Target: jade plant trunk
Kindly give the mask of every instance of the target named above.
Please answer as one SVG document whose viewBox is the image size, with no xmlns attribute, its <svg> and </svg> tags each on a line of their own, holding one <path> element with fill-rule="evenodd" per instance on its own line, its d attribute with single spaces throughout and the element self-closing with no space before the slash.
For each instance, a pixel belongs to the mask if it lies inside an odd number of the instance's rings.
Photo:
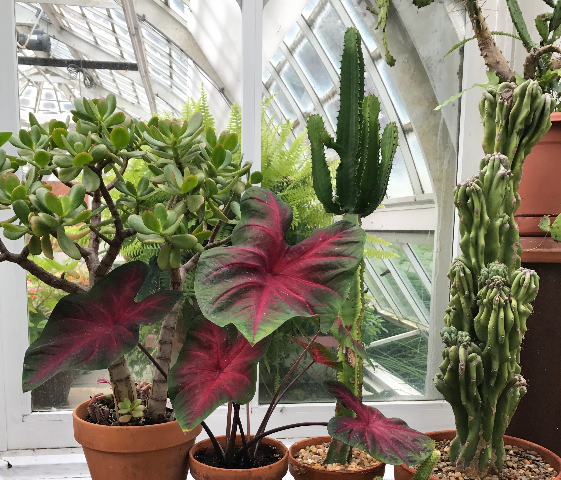
<svg viewBox="0 0 561 480">
<path fill-rule="evenodd" d="M 455 415 L 457 434 L 451 445 L 450 457 L 459 470 L 486 474 L 490 469 L 502 467 L 504 454 L 503 436 L 521 398 L 526 392 L 526 383 L 521 374 L 520 359 L 521 345 L 526 329 L 526 322 L 539 288 L 539 279 L 534 271 L 521 267 L 521 248 L 518 229 L 514 216 L 520 204 L 518 192 L 524 160 L 538 141 L 551 127 L 550 115 L 555 105 L 549 94 L 543 94 L 537 81 L 528 80 L 521 84 L 503 83 L 487 88 L 480 103 L 480 111 L 484 129 L 483 147 L 485 155 L 480 164 L 480 173 L 456 186 L 454 197 L 460 220 L 460 254 L 453 262 L 449 272 L 451 299 L 444 318 L 446 326 L 441 334 L 446 347 L 443 353 L 444 360 L 435 379 L 435 385 L 452 407 Z"/>
<path fill-rule="evenodd" d="M 313 114 L 308 121 L 308 134 L 311 145 L 313 183 L 316 194 L 327 212 L 339 215 L 357 225 L 361 225 L 361 218 L 368 216 L 379 206 L 385 195 L 398 140 L 398 131 L 395 123 L 388 124 L 380 137 L 380 102 L 375 95 L 364 96 L 364 63 L 360 34 L 356 28 L 348 28 L 345 34 L 341 67 L 340 106 L 337 122 L 336 139 L 332 138 L 326 130 L 322 117 Z M 362 346 L 362 323 L 364 316 L 364 297 L 365 291 L 364 276 L 365 264 L 363 260 L 352 283 L 349 294 L 340 311 L 333 333 L 341 344 L 338 354 L 343 366 L 338 378 L 357 398 L 362 398 L 363 370 L 363 359 L 369 360 Z M 326 462 L 346 464 L 351 451 L 348 446 L 335 440 L 329 450 Z M 336 194 L 334 198 L 330 168 L 326 161 L 325 147 L 335 149 L 340 161 L 335 178 Z M 336 415 L 353 416 L 352 412 L 337 402 Z M 350 333 L 351 338 L 340 333 Z"/>
</svg>

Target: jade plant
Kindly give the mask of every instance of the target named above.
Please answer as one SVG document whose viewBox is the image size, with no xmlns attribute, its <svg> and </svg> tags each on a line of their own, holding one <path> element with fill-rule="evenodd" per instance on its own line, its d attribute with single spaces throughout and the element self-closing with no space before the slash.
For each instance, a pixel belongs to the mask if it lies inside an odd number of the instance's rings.
<svg viewBox="0 0 561 480">
<path fill-rule="evenodd" d="M 317 195 L 327 212 L 339 215 L 360 226 L 361 219 L 371 214 L 381 203 L 385 195 L 398 141 L 398 131 L 395 123 L 389 123 L 380 136 L 380 102 L 375 95 L 364 96 L 364 62 L 360 34 L 356 28 L 348 28 L 345 34 L 341 67 L 340 108 L 337 120 L 337 136 L 333 139 L 326 130 L 323 119 L 317 115 L 312 115 L 308 120 L 308 135 L 311 143 L 313 184 Z M 338 379 L 358 397 L 362 398 L 363 372 L 363 360 L 371 361 L 362 347 L 362 324 L 364 317 L 365 295 L 364 273 L 365 265 L 363 261 L 352 283 L 348 298 L 341 308 L 332 332 L 340 343 L 339 358 L 343 366 Z M 334 440 L 329 448 L 326 463 L 346 463 L 353 451 L 340 441 Z M 331 175 L 325 152 L 325 147 L 334 149 L 339 158 L 335 182 L 336 191 L 334 195 Z M 336 415 L 350 416 L 353 414 L 338 401 L 336 409 Z"/>
<path fill-rule="evenodd" d="M 94 99 L 78 98 L 67 122 L 53 120 L 41 126 L 33 114 L 29 115 L 30 127 L 16 134 L 4 133 L 0 135 L 0 146 L 9 141 L 17 150 L 14 156 L 0 148 L 0 209 L 11 209 L 13 216 L 2 222 L 3 234 L 9 240 L 25 239 L 25 246 L 18 252 L 13 252 L 0 240 L 0 260 L 16 263 L 46 285 L 69 294 L 88 292 L 107 275 L 125 245 L 135 237 L 144 243 L 159 245 L 158 265 L 170 273 L 170 289 L 181 292 L 186 275 L 193 270 L 202 251 L 229 242 L 228 238 L 215 241 L 223 225 L 237 223 L 240 194 L 251 185 L 251 162 L 234 161 L 233 155 L 239 150 L 238 134 L 225 131 L 217 135 L 213 128 L 202 126 L 202 114 L 197 113 L 184 121 L 153 118 L 147 122 L 133 120 L 117 109 L 116 98 L 111 94 L 106 98 Z M 124 357 L 120 356 L 108 366 L 114 395 L 118 404 L 128 398 L 133 404 L 137 397 L 134 381 Z M 68 256 L 83 262 L 88 272 L 87 284 L 80 284 L 67 276 L 44 269 L 42 258 L 53 259 L 57 247 Z M 171 341 L 177 321 L 180 304 L 178 300 L 163 320 L 155 356 L 158 364 L 166 374 L 171 364 Z M 166 414 L 167 385 L 163 374 L 156 368 L 145 415 L 150 422 L 163 422 Z M 68 188 L 67 194 L 56 196 L 48 179 L 53 175 Z M 133 180 L 128 172 L 139 164 L 148 173 Z M 35 382 L 24 387 L 28 389 L 39 384 Z M 254 171 L 254 181 L 260 175 Z"/>
</svg>

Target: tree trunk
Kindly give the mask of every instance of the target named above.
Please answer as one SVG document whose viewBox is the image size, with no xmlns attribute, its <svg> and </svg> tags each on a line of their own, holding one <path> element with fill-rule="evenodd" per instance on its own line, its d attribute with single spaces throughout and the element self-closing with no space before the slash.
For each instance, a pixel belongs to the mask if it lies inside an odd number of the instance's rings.
<svg viewBox="0 0 561 480">
<path fill-rule="evenodd" d="M 168 374 L 171 366 L 172 344 L 181 302 L 179 301 L 170 312 L 163 320 L 157 346 L 156 353 L 154 357 L 163 370 Z M 158 369 L 154 368 L 154 374 L 151 391 L 147 407 L 147 413 L 154 422 L 161 423 L 165 421 L 167 394 L 167 379 Z M 182 290 L 182 284 L 179 269 L 172 269 L 170 272 L 170 290 Z"/>
<path fill-rule="evenodd" d="M 125 358 L 121 355 L 108 369 L 113 390 L 117 418 L 120 417 L 118 410 L 118 404 L 127 398 L 132 402 L 137 399 L 136 390 L 136 385 L 129 369 Z"/>
</svg>

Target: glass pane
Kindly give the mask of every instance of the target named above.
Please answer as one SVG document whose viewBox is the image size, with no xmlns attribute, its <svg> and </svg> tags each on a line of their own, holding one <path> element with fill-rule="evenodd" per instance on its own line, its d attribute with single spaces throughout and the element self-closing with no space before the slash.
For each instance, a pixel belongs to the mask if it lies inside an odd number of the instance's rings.
<svg viewBox="0 0 561 480">
<path fill-rule="evenodd" d="M 388 198 L 392 198 L 410 196 L 414 195 L 413 191 L 400 147 L 398 147 L 396 153 L 393 163 L 392 169 L 389 180 L 387 191 Z"/>
<path fill-rule="evenodd" d="M 410 245 L 419 261 L 427 273 L 430 279 L 432 280 L 433 271 L 434 255 L 434 249 L 433 245 L 417 244 L 410 244 Z"/>
<path fill-rule="evenodd" d="M 404 282 L 409 290 L 413 289 L 414 294 L 418 297 L 425 307 L 427 312 L 430 310 L 430 294 L 425 287 L 419 276 L 423 272 L 417 272 L 407 257 L 400 244 L 396 243 L 391 243 L 393 244 L 384 247 L 384 249 L 399 255 L 389 260 L 396 268 L 401 278 Z"/>
<path fill-rule="evenodd" d="M 324 95 L 334 86 L 328 73 L 320 58 L 308 40 L 304 39 L 294 53 L 296 59 L 312 85 L 318 96 L 322 97 Z"/>
<path fill-rule="evenodd" d="M 303 112 L 310 112 L 313 108 L 313 104 L 311 99 L 307 93 L 303 84 L 293 67 L 288 62 L 280 72 L 280 76 L 286 85 L 298 105 Z"/>
<path fill-rule="evenodd" d="M 390 294 L 393 301 L 397 306 L 402 316 L 419 324 L 421 320 L 416 314 L 402 290 L 399 286 L 391 271 L 384 262 L 385 261 L 375 258 L 367 258 L 366 261 L 373 269 L 384 287 Z"/>
<path fill-rule="evenodd" d="M 330 4 L 327 4 L 313 28 L 313 30 L 334 66 L 339 70 L 343 48 L 343 43 L 345 27 L 340 18 Z"/>
<path fill-rule="evenodd" d="M 297 115 L 286 96 L 280 90 L 280 88 L 274 80 L 271 85 L 270 92 L 275 95 L 274 100 L 280 108 L 285 118 L 293 120 L 293 121 L 297 119 Z"/>
</svg>

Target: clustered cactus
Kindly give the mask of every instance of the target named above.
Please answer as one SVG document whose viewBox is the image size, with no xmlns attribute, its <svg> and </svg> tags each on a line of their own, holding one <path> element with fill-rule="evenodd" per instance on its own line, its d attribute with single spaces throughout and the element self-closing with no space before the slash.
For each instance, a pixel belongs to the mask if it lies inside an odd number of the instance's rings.
<svg viewBox="0 0 561 480">
<path fill-rule="evenodd" d="M 526 323 L 539 287 L 539 278 L 534 271 L 521 267 L 521 249 L 518 229 L 514 215 L 521 201 L 518 192 L 524 159 L 551 125 L 550 114 L 556 106 L 549 94 L 543 94 L 536 80 L 529 80 L 519 85 L 504 83 L 487 88 L 480 103 L 480 110 L 484 128 L 483 148 L 486 154 L 480 164 L 480 173 L 456 186 L 454 200 L 460 217 L 461 253 L 453 262 L 449 274 L 452 297 L 444 319 L 446 325 L 441 334 L 446 347 L 443 353 L 444 360 L 435 379 L 436 386 L 453 408 L 458 433 L 451 446 L 450 457 L 458 469 L 486 473 L 490 467 L 502 468 L 504 455 L 503 436 L 521 398 L 526 392 L 526 382 L 521 375 L 520 360 L 521 343 L 526 329 Z"/>
<path fill-rule="evenodd" d="M 343 214 L 345 219 L 360 225 L 362 217 L 370 215 L 381 203 L 385 195 L 398 142 L 398 131 L 395 123 L 388 123 L 380 137 L 380 102 L 375 95 L 364 96 L 364 63 L 360 33 L 354 27 L 346 30 L 341 66 L 340 109 L 337 121 L 337 134 L 335 139 L 327 133 L 322 117 L 313 114 L 308 121 L 308 135 L 311 145 L 313 183 L 316 194 L 328 213 Z M 339 314 L 343 324 L 358 344 L 362 346 L 362 323 L 364 315 L 364 260 L 352 284 L 349 295 Z M 342 345 L 339 349 L 339 359 L 344 366 L 338 377 L 357 397 L 362 398 L 363 370 L 363 360 L 353 349 Z M 325 147 L 334 149 L 340 160 L 336 174 L 336 195 L 334 196 L 331 176 L 325 153 Z M 351 451 L 340 443 L 329 450 L 327 463 L 339 462 L 344 464 Z M 338 404 L 337 413 L 348 416 L 352 414 Z"/>
</svg>

